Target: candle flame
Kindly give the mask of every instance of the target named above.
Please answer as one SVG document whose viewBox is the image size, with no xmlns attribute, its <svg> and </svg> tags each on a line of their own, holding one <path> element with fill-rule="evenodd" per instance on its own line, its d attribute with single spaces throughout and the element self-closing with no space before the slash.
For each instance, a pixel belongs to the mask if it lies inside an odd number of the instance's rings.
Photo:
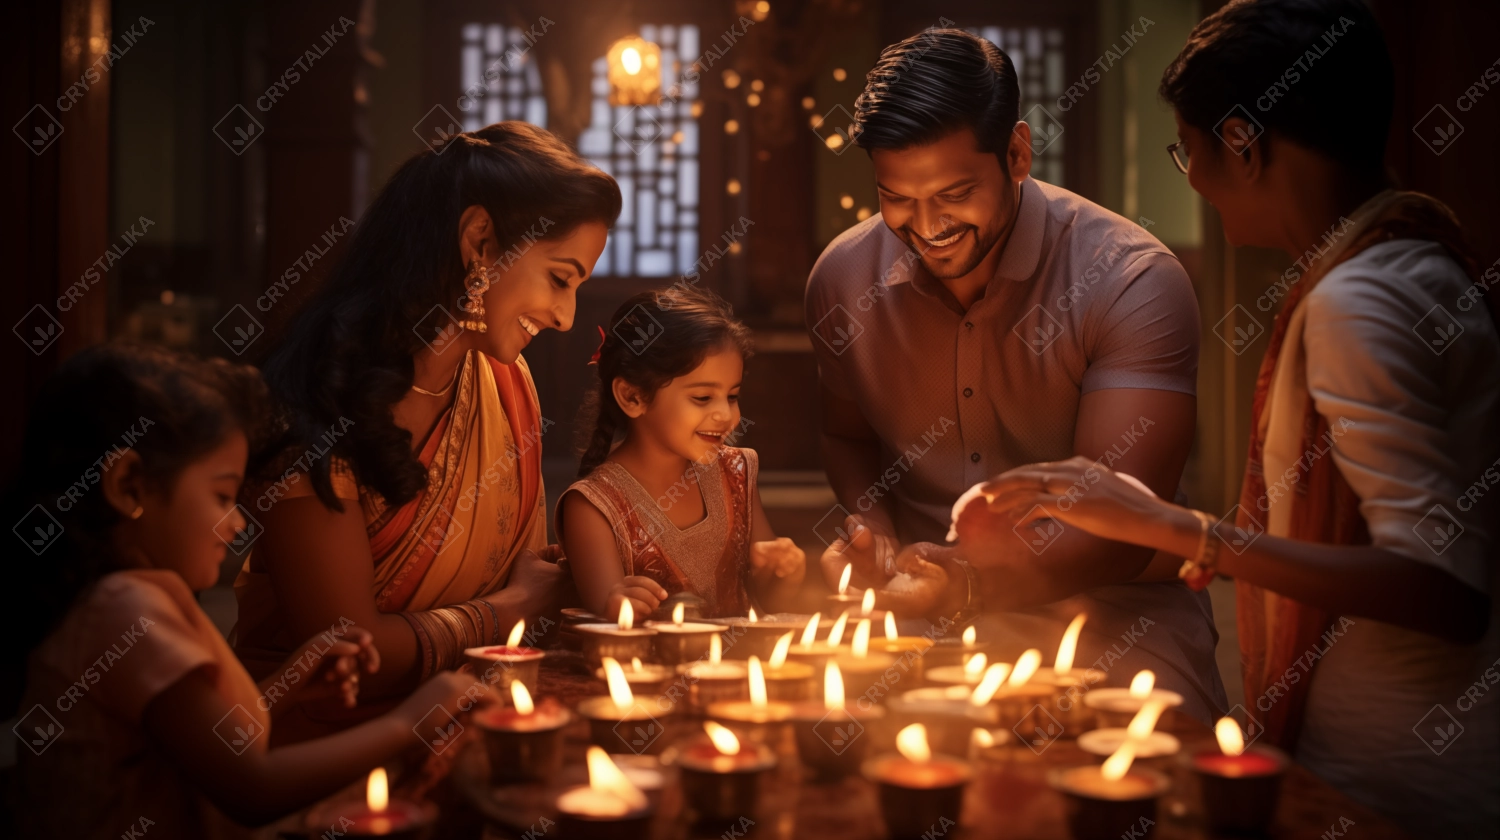
<svg viewBox="0 0 1500 840">
<path fill-rule="evenodd" d="M 1127 737 L 1142 741 L 1150 735 L 1166 707 L 1165 703 L 1159 700 L 1153 700 L 1145 703 L 1133 718 L 1127 728 Z"/>
<path fill-rule="evenodd" d="M 970 626 L 963 631 L 962 638 L 962 642 L 965 647 L 971 647 L 977 642 L 977 631 L 974 626 Z"/>
<path fill-rule="evenodd" d="M 1041 652 L 1036 649 L 1027 649 L 1018 659 L 1010 675 L 1009 683 L 1013 688 L 1025 685 L 1038 669 L 1041 661 Z"/>
<path fill-rule="evenodd" d="M 1217 721 L 1215 728 L 1215 734 L 1221 750 L 1226 756 L 1237 756 L 1243 753 L 1245 745 L 1242 732 L 1238 723 L 1232 717 L 1224 717 Z"/>
<path fill-rule="evenodd" d="M 915 763 L 925 763 L 931 760 L 932 753 L 929 745 L 925 726 L 920 723 L 913 723 L 899 731 L 896 737 L 896 746 L 901 755 Z"/>
<path fill-rule="evenodd" d="M 762 666 L 758 657 L 751 655 L 748 659 L 748 677 L 750 701 L 753 707 L 764 708 L 767 704 L 767 693 Z"/>
<path fill-rule="evenodd" d="M 971 744 L 981 748 L 986 748 L 995 746 L 996 741 L 992 733 L 986 729 L 976 727 L 971 730 L 971 734 L 970 738 Z"/>
<path fill-rule="evenodd" d="M 866 590 L 861 602 L 860 612 L 861 616 L 868 616 L 873 612 L 875 604 L 875 590 L 872 588 Z"/>
<path fill-rule="evenodd" d="M 895 623 L 894 614 L 888 611 L 885 616 L 884 622 L 885 636 L 887 640 L 893 641 L 898 638 L 897 628 Z"/>
<path fill-rule="evenodd" d="M 722 656 L 722 644 L 719 633 L 715 633 L 711 635 L 710 648 L 710 664 L 717 664 L 721 662 Z"/>
<path fill-rule="evenodd" d="M 821 613 L 814 613 L 810 618 L 804 630 L 800 640 L 801 646 L 805 648 L 809 647 L 814 643 L 819 622 L 821 618 Z"/>
<path fill-rule="evenodd" d="M 388 805 L 388 778 L 384 767 L 376 767 L 370 773 L 367 782 L 367 805 L 371 811 L 379 813 L 384 811 Z"/>
<path fill-rule="evenodd" d="M 824 701 L 825 709 L 832 711 L 845 708 L 844 684 L 841 673 L 836 663 L 828 662 L 825 669 Z"/>
<path fill-rule="evenodd" d="M 988 663 L 987 656 L 983 653 L 977 653 L 970 657 L 963 667 L 966 678 L 977 678 L 985 669 Z"/>
<path fill-rule="evenodd" d="M 1139 671 L 1132 680 L 1129 689 L 1129 695 L 1134 698 L 1143 699 L 1149 697 L 1154 687 L 1155 675 L 1150 669 Z"/>
<path fill-rule="evenodd" d="M 870 619 L 866 618 L 860 620 L 856 626 L 851 642 L 851 653 L 856 658 L 865 658 L 868 654 L 868 650 L 871 624 Z"/>
<path fill-rule="evenodd" d="M 634 47 L 626 47 L 621 54 L 621 65 L 628 75 L 634 76 L 640 73 L 642 66 L 642 56 L 638 49 Z"/>
<path fill-rule="evenodd" d="M 621 630 L 628 630 L 633 629 L 634 615 L 630 600 L 627 598 L 623 598 L 618 615 L 618 628 Z"/>
<path fill-rule="evenodd" d="M 849 616 L 849 611 L 845 609 L 834 623 L 831 628 L 827 642 L 830 647 L 837 647 L 841 642 Z"/>
<path fill-rule="evenodd" d="M 972 705 L 978 707 L 986 705 L 995 696 L 1011 667 L 1006 663 L 994 663 L 987 668 L 979 684 L 970 696 L 969 700 Z"/>
<path fill-rule="evenodd" d="M 731 730 L 712 720 L 706 720 L 703 726 L 714 746 L 719 752 L 725 755 L 738 755 L 741 746 L 738 739 Z"/>
<path fill-rule="evenodd" d="M 1105 779 L 1111 781 L 1116 781 L 1124 777 L 1128 771 L 1134 759 L 1138 742 L 1127 738 L 1121 745 L 1116 752 L 1104 761 L 1100 769 L 1101 776 Z"/>
<path fill-rule="evenodd" d="M 638 672 L 642 670 L 642 663 L 640 657 L 632 657 L 631 663 L 633 671 Z"/>
<path fill-rule="evenodd" d="M 759 619 L 757 614 L 753 606 L 750 606 L 748 613 L 748 621 L 751 623 L 758 623 Z"/>
<path fill-rule="evenodd" d="M 788 631 L 778 639 L 768 662 L 769 666 L 773 669 L 778 669 L 783 666 L 787 658 L 794 633 L 794 631 Z"/>
<path fill-rule="evenodd" d="M 518 620 L 510 632 L 507 642 L 507 647 L 517 647 L 521 645 L 525 630 L 525 624 L 524 620 Z"/>
<path fill-rule="evenodd" d="M 517 712 L 524 715 L 534 713 L 535 707 L 531 695 L 524 684 L 520 680 L 516 680 L 511 683 L 511 692 L 514 706 Z"/>
<path fill-rule="evenodd" d="M 601 657 L 602 666 L 605 671 L 609 694 L 615 705 L 619 710 L 623 711 L 631 707 L 634 702 L 633 695 L 623 670 L 616 659 L 610 657 Z"/>
<path fill-rule="evenodd" d="M 611 794 L 622 801 L 632 810 L 646 808 L 647 800 L 645 794 L 630 781 L 603 749 L 597 746 L 589 746 L 587 753 L 587 762 L 589 777 L 589 785 L 591 789 Z"/>
<path fill-rule="evenodd" d="M 679 601 L 672 610 L 671 619 L 674 625 L 682 625 L 685 620 L 685 603 Z"/>
<path fill-rule="evenodd" d="M 838 595 L 844 595 L 849 587 L 852 575 L 852 563 L 848 563 L 845 567 L 841 575 L 838 586 Z"/>
<path fill-rule="evenodd" d="M 1054 673 L 1059 676 L 1066 676 L 1071 670 L 1076 654 L 1077 643 L 1083 626 L 1087 617 L 1085 613 L 1080 613 L 1069 624 L 1059 645 L 1054 665 Z"/>
</svg>

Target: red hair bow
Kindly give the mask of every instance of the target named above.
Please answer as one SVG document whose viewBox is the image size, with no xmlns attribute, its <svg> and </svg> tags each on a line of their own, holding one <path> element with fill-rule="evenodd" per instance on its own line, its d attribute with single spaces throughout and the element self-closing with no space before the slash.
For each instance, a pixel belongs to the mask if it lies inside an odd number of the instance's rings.
<svg viewBox="0 0 1500 840">
<path fill-rule="evenodd" d="M 601 341 L 591 357 L 589 364 L 596 365 L 599 361 L 606 338 L 606 334 L 602 325 L 597 327 Z"/>
</svg>

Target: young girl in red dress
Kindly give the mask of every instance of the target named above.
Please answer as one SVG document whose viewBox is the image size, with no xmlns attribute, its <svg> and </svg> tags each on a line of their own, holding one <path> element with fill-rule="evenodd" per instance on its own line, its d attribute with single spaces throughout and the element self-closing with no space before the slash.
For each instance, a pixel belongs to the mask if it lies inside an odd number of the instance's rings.
<svg viewBox="0 0 1500 840">
<path fill-rule="evenodd" d="M 739 395 L 745 360 L 750 353 L 750 331 L 734 318 L 728 304 L 710 292 L 687 287 L 634 295 L 618 307 L 596 356 L 599 381 L 596 418 L 577 480 L 559 499 L 555 525 L 584 606 L 597 614 L 613 618 L 627 597 L 638 615 L 651 614 L 667 596 L 685 591 L 703 599 L 703 617 L 743 615 L 754 605 L 762 614 L 787 608 L 805 578 L 805 554 L 788 538 L 776 538 L 761 506 L 756 483 L 758 463 L 755 451 L 731 445 L 742 430 Z"/>
<path fill-rule="evenodd" d="M 328 796 L 409 749 L 425 755 L 414 727 L 439 704 L 452 714 L 464 692 L 486 693 L 472 678 L 449 672 L 434 677 L 389 713 L 330 737 L 272 749 L 270 729 L 283 712 L 308 705 L 354 705 L 361 675 L 378 671 L 379 659 L 367 630 L 342 622 L 300 646 L 276 672 L 257 686 L 196 600 L 195 593 L 215 585 L 229 544 L 241 538 L 247 523 L 236 503 L 247 461 L 248 439 L 257 436 L 265 387 L 255 369 L 193 359 L 157 349 L 106 346 L 87 349 L 65 362 L 43 388 L 30 419 L 19 482 L 8 500 L 27 548 L 15 543 L 10 567 L 30 608 L 8 610 L 4 705 L 20 718 L 18 819 L 22 837 L 111 838 L 141 830 L 152 838 L 249 836 L 248 830 Z"/>
</svg>

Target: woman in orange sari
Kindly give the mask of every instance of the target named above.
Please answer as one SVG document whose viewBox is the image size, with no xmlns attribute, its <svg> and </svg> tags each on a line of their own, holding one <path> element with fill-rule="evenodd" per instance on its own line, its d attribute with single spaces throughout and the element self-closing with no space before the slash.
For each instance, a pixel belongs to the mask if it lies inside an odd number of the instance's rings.
<svg viewBox="0 0 1500 840">
<path fill-rule="evenodd" d="M 362 218 L 343 261 L 298 314 L 265 366 L 266 378 L 284 410 L 286 435 L 241 501 L 252 522 L 243 536 L 251 548 L 235 586 L 240 611 L 232 642 L 250 672 L 264 677 L 299 639 L 352 622 L 373 632 L 384 666 L 361 687 L 362 708 L 289 723 L 279 737 L 296 739 L 352 723 L 379 710 L 363 700 L 400 697 L 432 673 L 459 665 L 466 647 L 503 642 L 517 620 L 556 610 L 570 586 L 547 542 L 540 441 L 555 421 L 542 418 L 530 372 L 520 353 L 541 329 L 571 329 L 578 285 L 588 279 L 622 203 L 616 183 L 550 134 L 525 123 L 507 122 L 462 135 L 405 163 Z"/>
</svg>

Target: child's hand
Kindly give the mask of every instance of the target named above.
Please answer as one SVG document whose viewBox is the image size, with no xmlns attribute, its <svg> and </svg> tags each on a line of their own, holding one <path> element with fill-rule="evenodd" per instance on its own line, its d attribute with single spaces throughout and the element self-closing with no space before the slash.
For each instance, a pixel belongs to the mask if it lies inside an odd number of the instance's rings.
<svg viewBox="0 0 1500 840">
<path fill-rule="evenodd" d="M 668 597 L 668 592 L 659 584 L 647 576 L 626 576 L 626 577 L 610 591 L 606 603 L 606 614 L 602 617 L 611 620 L 618 615 L 622 601 L 629 598 L 634 613 L 638 620 L 655 612 L 660 603 Z"/>
<path fill-rule="evenodd" d="M 773 540 L 754 542 L 750 545 L 749 558 L 752 574 L 760 580 L 771 574 L 778 579 L 786 578 L 805 571 L 806 558 L 803 550 L 788 537 L 780 537 Z"/>
<path fill-rule="evenodd" d="M 380 667 L 379 655 L 373 644 L 373 635 L 359 626 L 349 626 L 343 632 L 341 637 L 330 644 L 322 634 L 308 640 L 293 653 L 282 670 L 274 674 L 260 685 L 273 709 L 282 704 L 287 708 L 336 700 L 346 708 L 353 708 L 357 701 L 360 673 L 375 673 Z"/>
</svg>

